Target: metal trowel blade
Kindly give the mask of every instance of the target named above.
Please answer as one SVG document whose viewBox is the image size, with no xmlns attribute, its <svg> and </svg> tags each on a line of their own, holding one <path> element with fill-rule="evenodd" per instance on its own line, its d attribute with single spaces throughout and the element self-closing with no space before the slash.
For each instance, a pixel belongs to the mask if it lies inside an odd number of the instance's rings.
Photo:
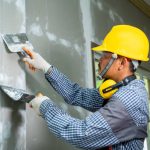
<svg viewBox="0 0 150 150">
<path fill-rule="evenodd" d="M 9 96 L 12 100 L 16 101 L 20 101 L 28 103 L 34 98 L 35 98 L 35 95 L 28 94 L 27 92 L 23 90 L 10 87 L 1 85 L 2 86 L 0 86 L 3 92 Z"/>
<path fill-rule="evenodd" d="M 3 40 L 7 46 L 10 52 L 17 53 L 20 55 L 18 56 L 29 57 L 29 55 L 21 48 L 24 47 L 25 47 L 31 50 L 33 50 L 33 46 L 32 45 L 29 41 L 26 34 L 24 33 L 20 33 L 16 34 L 3 34 L 2 36 Z"/>
</svg>

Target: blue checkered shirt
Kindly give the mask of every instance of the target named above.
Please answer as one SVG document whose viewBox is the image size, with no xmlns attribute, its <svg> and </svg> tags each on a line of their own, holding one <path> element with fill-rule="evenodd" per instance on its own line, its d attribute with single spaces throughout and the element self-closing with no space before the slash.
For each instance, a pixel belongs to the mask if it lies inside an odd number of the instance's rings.
<svg viewBox="0 0 150 150">
<path fill-rule="evenodd" d="M 100 95 L 97 89 L 82 88 L 77 84 L 72 82 L 63 74 L 53 67 L 52 71 L 45 74 L 46 78 L 50 84 L 58 93 L 62 95 L 65 101 L 69 104 L 82 107 L 94 113 L 82 120 L 78 119 L 72 117 L 60 108 L 53 103 L 50 99 L 43 101 L 40 107 L 40 111 L 43 117 L 47 123 L 49 129 L 58 137 L 64 139 L 73 145 L 77 147 L 82 149 L 95 150 L 104 147 L 112 145 L 113 150 L 143 150 L 143 140 L 138 139 L 134 139 L 120 143 L 108 123 L 101 114 L 99 110 L 103 105 L 104 101 Z M 141 126 L 147 124 L 148 120 L 148 98 L 146 90 L 143 81 L 139 80 L 135 80 L 130 82 L 127 86 L 121 87 L 114 95 L 118 97 L 134 121 L 137 126 Z"/>
</svg>

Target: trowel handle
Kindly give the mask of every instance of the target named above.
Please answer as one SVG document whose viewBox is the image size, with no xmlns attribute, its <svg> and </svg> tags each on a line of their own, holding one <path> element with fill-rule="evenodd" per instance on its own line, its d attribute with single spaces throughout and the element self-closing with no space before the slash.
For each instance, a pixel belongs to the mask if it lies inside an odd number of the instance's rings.
<svg viewBox="0 0 150 150">
<path fill-rule="evenodd" d="M 18 52 L 19 57 L 22 58 L 26 57 L 31 58 L 30 55 L 29 56 L 26 52 L 22 50 L 23 51 Z"/>
<path fill-rule="evenodd" d="M 22 51 L 20 52 L 23 57 L 26 57 L 31 58 L 31 55 L 27 53 L 27 52 L 22 49 Z"/>
<path fill-rule="evenodd" d="M 33 58 L 33 54 L 32 53 L 33 49 L 30 49 L 29 47 L 29 49 L 25 47 L 22 47 L 22 51 L 26 54 L 24 55 L 28 55 L 28 57 Z"/>
<path fill-rule="evenodd" d="M 34 99 L 35 97 L 39 97 L 44 95 L 43 94 L 39 92 L 40 93 L 35 94 L 37 95 L 33 95 L 23 94 L 23 95 L 21 99 L 21 101 L 28 103 Z"/>
</svg>

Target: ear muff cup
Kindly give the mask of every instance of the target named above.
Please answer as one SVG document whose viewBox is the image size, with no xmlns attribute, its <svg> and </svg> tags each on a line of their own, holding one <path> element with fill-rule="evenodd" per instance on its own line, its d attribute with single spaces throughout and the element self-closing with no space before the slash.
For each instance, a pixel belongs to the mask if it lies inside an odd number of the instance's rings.
<svg viewBox="0 0 150 150">
<path fill-rule="evenodd" d="M 100 95 L 105 99 L 107 99 L 111 98 L 114 93 L 119 89 L 117 88 L 113 88 L 111 87 L 117 83 L 113 80 L 109 79 L 105 81 L 100 85 L 99 90 Z M 104 92 L 105 89 L 108 89 L 108 92 Z M 109 88 L 110 86 L 110 90 Z"/>
</svg>

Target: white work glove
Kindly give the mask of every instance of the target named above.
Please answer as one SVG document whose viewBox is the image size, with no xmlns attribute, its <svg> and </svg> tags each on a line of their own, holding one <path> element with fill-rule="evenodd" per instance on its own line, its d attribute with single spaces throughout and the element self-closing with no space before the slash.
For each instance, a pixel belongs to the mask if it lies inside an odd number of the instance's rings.
<svg viewBox="0 0 150 150">
<path fill-rule="evenodd" d="M 21 48 L 31 57 L 27 57 L 23 58 L 23 61 L 27 63 L 28 65 L 29 63 L 29 68 L 32 70 L 38 69 L 43 71 L 45 74 L 51 66 L 44 58 L 37 53 L 24 47 L 25 48 Z"/>
<path fill-rule="evenodd" d="M 49 99 L 47 96 L 39 95 L 37 96 L 36 96 L 33 100 L 29 102 L 30 107 L 33 108 L 36 113 L 40 116 L 41 116 L 40 110 L 40 106 L 42 102 Z"/>
</svg>

